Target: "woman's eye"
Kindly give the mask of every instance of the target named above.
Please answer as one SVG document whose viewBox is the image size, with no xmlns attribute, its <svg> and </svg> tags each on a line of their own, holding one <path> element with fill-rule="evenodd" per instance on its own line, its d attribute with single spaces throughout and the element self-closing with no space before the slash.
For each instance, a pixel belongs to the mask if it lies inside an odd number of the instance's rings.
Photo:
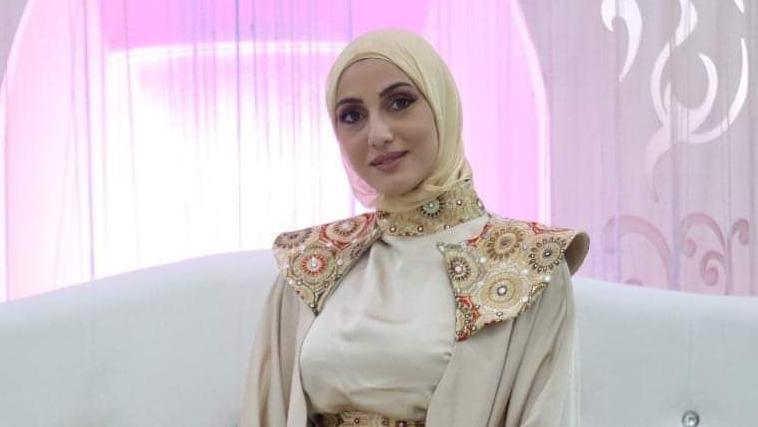
<svg viewBox="0 0 758 427">
<path fill-rule="evenodd" d="M 361 117 L 359 112 L 354 110 L 350 110 L 344 112 L 340 114 L 339 118 L 341 122 L 346 123 L 354 123 L 358 121 Z"/>
<path fill-rule="evenodd" d="M 402 110 L 406 108 L 411 105 L 414 101 L 413 99 L 405 97 L 398 97 L 393 100 L 391 104 L 391 108 L 394 110 Z"/>
</svg>

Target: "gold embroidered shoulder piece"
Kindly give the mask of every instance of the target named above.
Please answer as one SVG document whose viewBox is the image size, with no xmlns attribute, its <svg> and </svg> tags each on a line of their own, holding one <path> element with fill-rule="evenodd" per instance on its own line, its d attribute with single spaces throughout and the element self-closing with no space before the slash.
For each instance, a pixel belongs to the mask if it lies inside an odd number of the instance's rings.
<svg viewBox="0 0 758 427">
<path fill-rule="evenodd" d="M 499 218 L 493 216 L 478 235 L 459 244 L 438 244 L 438 248 L 443 254 L 456 301 L 456 340 L 465 340 L 487 325 L 516 317 L 528 309 L 537 299 L 549 282 L 551 274 L 564 258 L 565 251 L 578 231 L 546 227 L 536 223 Z"/>
<path fill-rule="evenodd" d="M 292 287 L 316 314 L 321 311 L 325 298 L 363 252 L 379 235 L 375 213 L 367 213 L 350 218 L 297 231 L 281 233 L 274 241 L 273 250 L 287 284 Z"/>
</svg>

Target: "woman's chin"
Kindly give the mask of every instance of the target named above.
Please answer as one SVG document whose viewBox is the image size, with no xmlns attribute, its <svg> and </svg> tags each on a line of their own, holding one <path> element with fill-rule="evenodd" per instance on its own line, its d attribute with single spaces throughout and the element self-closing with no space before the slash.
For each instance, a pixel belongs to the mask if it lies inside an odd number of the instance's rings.
<svg viewBox="0 0 758 427">
<path fill-rule="evenodd" d="M 418 186 L 419 182 L 415 180 L 406 179 L 401 177 L 397 177 L 394 179 L 388 179 L 378 180 L 373 187 L 380 194 L 384 196 L 393 197 L 401 196 L 408 193 Z"/>
<path fill-rule="evenodd" d="M 384 191 L 377 191 L 382 195 L 388 197 L 394 197 L 401 196 L 407 193 L 411 190 L 400 189 L 396 188 L 391 188 Z"/>
</svg>

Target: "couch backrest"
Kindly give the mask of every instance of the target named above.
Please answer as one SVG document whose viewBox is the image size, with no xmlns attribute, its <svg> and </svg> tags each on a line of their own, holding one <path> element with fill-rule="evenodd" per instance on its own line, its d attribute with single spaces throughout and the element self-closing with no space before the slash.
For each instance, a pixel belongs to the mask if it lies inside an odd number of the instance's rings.
<svg viewBox="0 0 758 427">
<path fill-rule="evenodd" d="M 276 273 L 271 252 L 263 250 L 211 256 L 133 272 L 31 298 L 0 304 L 0 426 L 234 426 L 239 412 L 249 354 L 261 306 Z M 758 299 L 704 296 L 636 288 L 583 279 L 575 279 L 581 388 L 582 426 L 677 426 L 686 410 L 697 410 L 703 426 L 745 425 L 746 420 L 758 420 L 758 369 L 754 366 L 758 351 Z"/>
<path fill-rule="evenodd" d="M 581 426 L 628 426 L 632 427 L 683 426 L 729 426 L 758 425 L 758 298 L 701 295 L 629 286 L 579 278 L 574 280 L 577 316 L 579 361 L 581 369 Z M 699 424 L 682 423 L 685 414 L 691 411 L 698 415 Z"/>
<path fill-rule="evenodd" d="M 271 251 L 254 251 L 211 256 L 125 274 L 39 296 L 0 305 L 0 426 L 68 426 L 72 427 L 133 426 L 233 426 L 237 420 L 249 353 L 262 303 L 276 273 Z"/>
</svg>

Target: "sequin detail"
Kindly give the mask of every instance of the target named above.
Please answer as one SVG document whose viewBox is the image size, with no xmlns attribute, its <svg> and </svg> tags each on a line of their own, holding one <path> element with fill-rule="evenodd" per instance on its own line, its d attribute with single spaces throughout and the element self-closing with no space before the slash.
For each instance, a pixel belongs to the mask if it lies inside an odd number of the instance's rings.
<svg viewBox="0 0 758 427">
<path fill-rule="evenodd" d="M 539 297 L 549 282 L 551 274 L 563 259 L 565 251 L 577 232 L 566 229 L 551 228 L 538 224 L 500 218 L 493 216 L 477 236 L 459 244 L 437 244 L 444 257 L 456 301 L 456 340 L 463 341 L 487 325 L 514 318 L 528 309 Z"/>
<path fill-rule="evenodd" d="M 316 416 L 317 424 L 318 427 L 345 427 L 350 426 L 373 427 L 421 427 L 425 426 L 425 421 L 400 420 L 394 419 L 380 415 L 354 411 L 347 411 L 336 414 L 321 414 Z"/>
<path fill-rule="evenodd" d="M 435 199 L 429 201 L 409 211 L 400 213 L 381 211 L 377 211 L 378 226 L 385 235 L 409 237 L 432 234 L 449 228 L 479 217 L 485 213 L 484 206 L 476 194 L 471 181 L 466 179 Z"/>
<path fill-rule="evenodd" d="M 493 230 L 489 235 L 485 244 L 485 251 L 488 257 L 500 261 L 504 260 L 516 253 L 524 241 L 525 235 L 525 231 L 519 227 L 513 226 L 506 226 Z"/>
<path fill-rule="evenodd" d="M 481 271 L 479 263 L 476 256 L 467 251 L 458 251 L 446 258 L 447 270 L 449 278 L 455 285 L 455 289 L 466 291 L 471 288 L 481 275 Z"/>
<path fill-rule="evenodd" d="M 275 240 L 273 249 L 285 280 L 317 315 L 323 307 L 324 299 L 363 252 L 379 235 L 376 225 L 376 215 L 372 212 L 355 217 L 294 232 L 282 233 Z"/>
</svg>

